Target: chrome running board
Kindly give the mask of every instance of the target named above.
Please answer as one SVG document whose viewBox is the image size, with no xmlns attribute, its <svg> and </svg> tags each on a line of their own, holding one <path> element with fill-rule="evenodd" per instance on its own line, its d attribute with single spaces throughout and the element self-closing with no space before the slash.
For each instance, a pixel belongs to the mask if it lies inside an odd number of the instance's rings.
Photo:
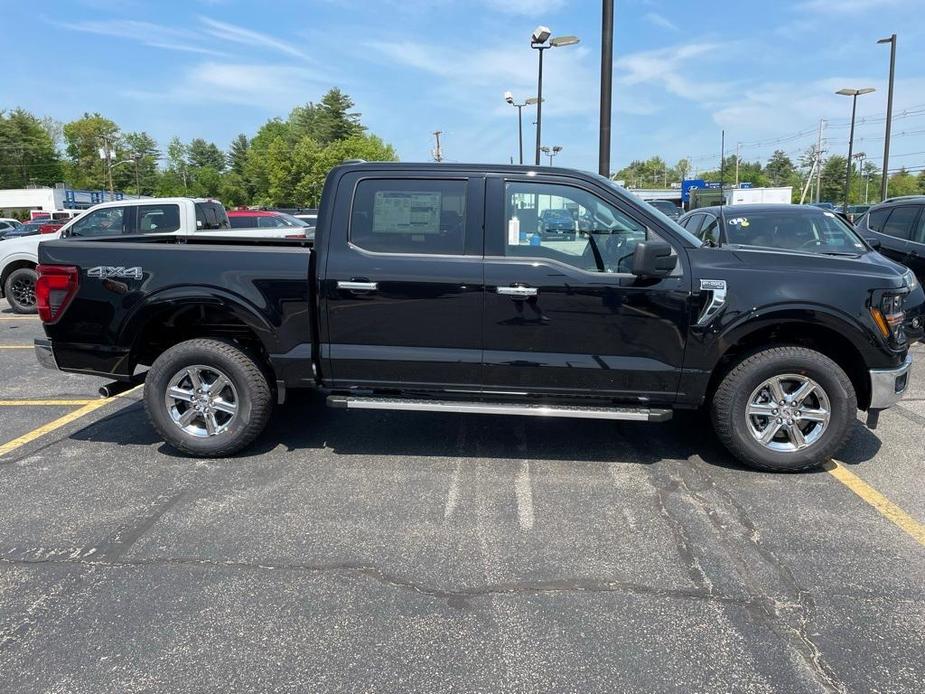
<svg viewBox="0 0 925 694">
<path fill-rule="evenodd" d="M 391 398 L 359 397 L 332 395 L 327 398 L 328 406 L 335 408 L 378 410 L 392 410 L 525 416 L 572 418 L 653 422 L 662 422 L 671 419 L 673 412 L 669 409 L 656 409 L 633 407 L 613 407 L 555 406 L 512 403 L 494 403 Z"/>
</svg>

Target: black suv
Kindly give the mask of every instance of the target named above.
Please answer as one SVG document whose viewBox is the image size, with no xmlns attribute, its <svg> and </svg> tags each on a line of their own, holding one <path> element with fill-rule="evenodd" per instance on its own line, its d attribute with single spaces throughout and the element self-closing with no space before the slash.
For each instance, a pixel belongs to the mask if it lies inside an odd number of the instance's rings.
<svg viewBox="0 0 925 694">
<path fill-rule="evenodd" d="M 925 279 L 925 195 L 891 198 L 871 208 L 856 224 L 856 229 L 881 253 L 911 268 L 920 280 Z"/>
</svg>

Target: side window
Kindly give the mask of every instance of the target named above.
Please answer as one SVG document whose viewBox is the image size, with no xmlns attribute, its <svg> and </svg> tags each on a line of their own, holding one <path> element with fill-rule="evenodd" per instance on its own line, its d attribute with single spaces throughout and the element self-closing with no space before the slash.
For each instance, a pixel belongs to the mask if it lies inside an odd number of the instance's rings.
<svg viewBox="0 0 925 694">
<path fill-rule="evenodd" d="M 277 228 L 286 226 L 284 222 L 280 218 L 273 216 L 261 216 L 257 218 L 257 226 L 260 228 Z"/>
<path fill-rule="evenodd" d="M 505 189 L 505 255 L 509 257 L 542 257 L 556 260 L 585 271 L 612 273 L 626 273 L 630 271 L 636 245 L 647 239 L 647 228 L 595 195 L 577 187 L 554 184 L 517 182 L 507 182 Z"/>
<path fill-rule="evenodd" d="M 881 230 L 885 221 L 890 212 L 890 208 L 880 208 L 882 209 L 873 210 L 868 213 L 867 220 L 867 224 L 868 228 L 877 231 Z"/>
<path fill-rule="evenodd" d="M 921 244 L 925 244 L 925 207 L 920 207 L 920 214 L 917 226 L 911 238 L 912 241 Z"/>
<path fill-rule="evenodd" d="M 694 214 L 687 219 L 684 224 L 685 229 L 696 235 L 699 229 L 704 216 L 705 215 L 699 214 Z"/>
<path fill-rule="evenodd" d="M 908 240 L 911 236 L 912 228 L 919 210 L 916 206 L 901 206 L 893 209 L 880 232 L 896 238 Z"/>
<path fill-rule="evenodd" d="M 164 205 L 144 205 L 137 208 L 137 231 L 143 234 L 154 233 L 165 233 L 174 232 L 180 229 L 180 221 L 179 206 L 174 204 Z"/>
<path fill-rule="evenodd" d="M 717 218 L 711 215 L 704 215 L 704 221 L 698 233 L 696 234 L 703 242 L 718 245 L 719 241 L 719 226 Z"/>
<path fill-rule="evenodd" d="M 466 181 L 456 180 L 369 179 L 360 181 L 355 192 L 350 221 L 350 241 L 358 247 L 372 252 L 457 255 L 463 255 L 466 221 Z"/>
<path fill-rule="evenodd" d="M 109 207 L 90 212 L 74 223 L 70 229 L 69 235 L 77 237 L 111 236 L 123 233 L 124 219 L 126 215 L 126 207 Z"/>
</svg>

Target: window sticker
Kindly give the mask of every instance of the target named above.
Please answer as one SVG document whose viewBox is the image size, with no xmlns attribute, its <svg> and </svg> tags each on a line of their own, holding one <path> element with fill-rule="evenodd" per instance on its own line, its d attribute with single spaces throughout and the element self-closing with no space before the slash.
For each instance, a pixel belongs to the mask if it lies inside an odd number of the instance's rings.
<svg viewBox="0 0 925 694">
<path fill-rule="evenodd" d="M 746 228 L 750 225 L 748 217 L 738 217 L 727 220 L 727 223 L 734 226 L 739 226 L 743 228 Z"/>
<path fill-rule="evenodd" d="M 438 234 L 442 201 L 441 192 L 420 192 L 376 191 L 373 214 L 373 233 L 395 233 Z"/>
</svg>

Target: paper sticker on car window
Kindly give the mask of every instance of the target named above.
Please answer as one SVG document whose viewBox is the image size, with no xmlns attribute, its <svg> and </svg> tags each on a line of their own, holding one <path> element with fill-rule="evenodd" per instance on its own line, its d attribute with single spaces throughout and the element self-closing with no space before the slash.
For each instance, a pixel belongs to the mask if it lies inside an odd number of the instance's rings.
<svg viewBox="0 0 925 694">
<path fill-rule="evenodd" d="M 740 226 L 744 228 L 749 226 L 749 221 L 747 217 L 738 217 L 727 220 L 728 224 L 736 226 Z"/>
</svg>

